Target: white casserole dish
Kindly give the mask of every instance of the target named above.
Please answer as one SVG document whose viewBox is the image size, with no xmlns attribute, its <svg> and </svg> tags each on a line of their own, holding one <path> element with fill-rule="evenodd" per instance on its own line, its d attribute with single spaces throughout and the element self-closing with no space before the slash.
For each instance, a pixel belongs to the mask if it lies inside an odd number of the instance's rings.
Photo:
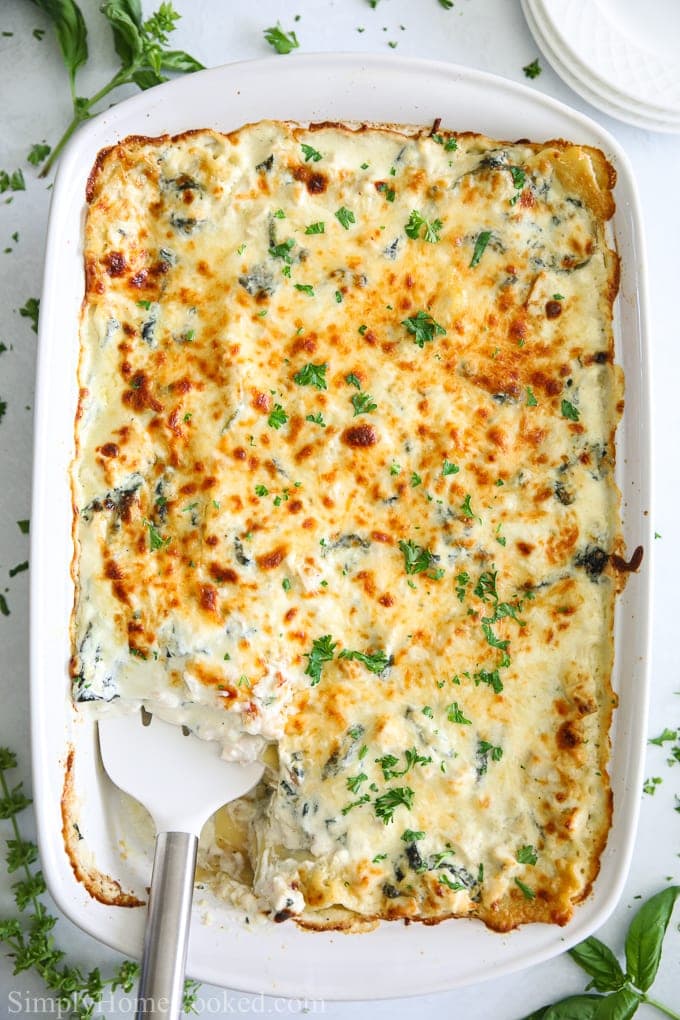
<svg viewBox="0 0 680 1020">
<path fill-rule="evenodd" d="M 642 544 L 646 553 L 640 572 L 631 576 L 617 606 L 614 686 L 620 699 L 612 736 L 613 825 L 593 892 L 565 928 L 535 924 L 502 936 L 470 920 L 449 921 L 436 926 L 385 924 L 370 934 L 305 933 L 291 925 L 255 924 L 247 927 L 222 904 L 209 903 L 210 922 L 205 924 L 205 894 L 196 893 L 187 973 L 200 980 L 239 990 L 300 997 L 336 999 L 394 997 L 453 988 L 520 969 L 560 953 L 597 929 L 616 905 L 627 874 L 637 822 L 646 729 L 650 560 L 650 408 L 643 248 L 638 203 L 630 167 L 619 145 L 593 121 L 527 87 L 456 65 L 390 57 L 322 54 L 252 61 L 195 74 L 127 100 L 86 125 L 70 143 L 61 160 L 52 202 L 41 313 L 36 419 L 32 533 L 31 679 L 34 786 L 42 861 L 49 889 L 63 912 L 90 934 L 128 955 L 140 955 L 145 909 L 102 905 L 76 879 L 63 845 L 60 805 L 67 754 L 74 748 L 80 827 L 98 869 L 144 900 L 150 876 L 150 857 L 136 835 L 122 830 L 128 813 L 99 765 L 94 724 L 71 708 L 68 672 L 70 615 L 73 601 L 69 467 L 73 454 L 73 426 L 77 397 L 78 319 L 84 288 L 81 239 L 87 178 L 99 150 L 127 135 L 155 135 L 205 127 L 226 131 L 263 118 L 309 121 L 340 120 L 426 124 L 441 116 L 444 128 L 478 131 L 498 139 L 567 139 L 601 148 L 618 172 L 613 233 L 623 266 L 615 319 L 616 355 L 626 374 L 626 409 L 617 437 L 617 474 L 628 550 Z"/>
</svg>

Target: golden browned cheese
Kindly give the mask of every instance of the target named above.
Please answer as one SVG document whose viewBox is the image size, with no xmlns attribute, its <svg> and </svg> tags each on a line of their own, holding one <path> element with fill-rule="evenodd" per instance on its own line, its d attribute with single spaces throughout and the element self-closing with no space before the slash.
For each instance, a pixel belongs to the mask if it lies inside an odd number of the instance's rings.
<svg viewBox="0 0 680 1020">
<path fill-rule="evenodd" d="M 313 928 L 361 929 L 381 918 L 439 919 L 470 915 L 501 931 L 526 921 L 566 922 L 596 876 L 612 813 L 608 774 L 613 608 L 621 543 L 618 494 L 613 478 L 615 428 L 621 408 L 622 378 L 613 361 L 611 316 L 619 272 L 604 231 L 612 210 L 613 172 L 599 152 L 561 142 L 508 144 L 473 135 L 421 130 L 263 122 L 226 135 L 204 130 L 173 138 L 130 138 L 101 154 L 90 181 L 74 488 L 77 598 L 73 622 L 75 699 L 95 707 L 146 708 L 223 744 L 227 758 L 268 756 L 267 778 L 256 792 L 216 818 L 201 872 L 227 897 Z"/>
</svg>

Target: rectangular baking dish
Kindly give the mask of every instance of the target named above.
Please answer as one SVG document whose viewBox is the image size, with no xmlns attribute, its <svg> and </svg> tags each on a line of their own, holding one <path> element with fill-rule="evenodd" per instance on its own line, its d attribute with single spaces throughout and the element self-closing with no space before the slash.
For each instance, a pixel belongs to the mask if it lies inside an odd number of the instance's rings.
<svg viewBox="0 0 680 1020">
<path fill-rule="evenodd" d="M 72 709 L 68 674 L 70 617 L 73 600 L 69 467 L 73 454 L 73 425 L 77 399 L 78 320 L 84 289 L 82 238 L 87 178 L 99 150 L 128 135 L 157 135 L 207 127 L 228 131 L 262 118 L 320 121 L 328 120 L 428 124 L 440 116 L 445 129 L 477 131 L 501 140 L 563 138 L 601 148 L 618 171 L 613 239 L 621 258 L 621 285 L 615 316 L 616 356 L 626 375 L 626 409 L 617 436 L 617 474 L 628 550 L 644 546 L 643 568 L 631 577 L 617 604 L 614 685 L 620 700 L 612 735 L 613 826 L 593 891 L 565 928 L 534 924 L 501 936 L 470 920 L 449 921 L 436 926 L 385 924 L 372 933 L 354 936 L 303 932 L 291 925 L 243 924 L 234 913 L 199 890 L 196 894 L 187 972 L 199 980 L 249 992 L 333 999 L 394 997 L 449 989 L 514 971 L 554 956 L 589 935 L 603 923 L 621 895 L 632 853 L 640 796 L 647 708 L 650 569 L 650 409 L 643 242 L 635 187 L 628 161 L 616 141 L 593 121 L 528 87 L 451 64 L 373 56 L 319 54 L 234 64 L 192 75 L 134 97 L 86 124 L 70 143 L 61 160 L 51 209 L 40 323 L 32 524 L 31 681 L 34 786 L 42 861 L 49 889 L 63 912 L 92 936 L 127 954 L 139 956 L 146 909 L 99 903 L 77 880 L 63 845 L 61 804 L 67 760 L 71 760 L 79 829 L 92 867 L 102 874 L 102 899 L 115 899 L 116 884 L 144 901 L 150 874 L 150 844 L 142 825 L 131 827 L 131 811 L 100 769 L 94 722 Z"/>
</svg>

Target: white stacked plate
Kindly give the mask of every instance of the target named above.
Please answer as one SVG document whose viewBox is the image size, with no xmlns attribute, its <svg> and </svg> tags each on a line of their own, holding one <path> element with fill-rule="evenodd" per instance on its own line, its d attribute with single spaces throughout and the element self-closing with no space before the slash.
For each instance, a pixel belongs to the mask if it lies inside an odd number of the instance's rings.
<svg viewBox="0 0 680 1020">
<path fill-rule="evenodd" d="M 636 0 L 521 0 L 525 17 L 539 47 L 562 79 L 584 98 L 606 113 L 639 127 L 661 132 L 680 133 L 680 0 L 655 0 L 645 5 Z"/>
</svg>

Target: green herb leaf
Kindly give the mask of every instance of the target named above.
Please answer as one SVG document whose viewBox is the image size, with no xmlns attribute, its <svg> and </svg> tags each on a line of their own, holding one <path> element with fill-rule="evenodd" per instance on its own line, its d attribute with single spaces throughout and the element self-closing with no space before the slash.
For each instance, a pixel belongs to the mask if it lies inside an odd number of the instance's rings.
<svg viewBox="0 0 680 1020">
<path fill-rule="evenodd" d="M 443 9 L 449 10 L 453 8 L 454 4 L 453 0 L 439 0 L 439 4 Z"/>
<path fill-rule="evenodd" d="M 24 306 L 19 309 L 19 313 L 21 317 L 28 318 L 31 322 L 31 328 L 36 334 L 38 330 L 40 300 L 35 298 L 28 298 Z"/>
<path fill-rule="evenodd" d="M 479 233 L 476 240 L 471 260 L 469 264 L 470 269 L 476 267 L 480 261 L 492 236 L 492 232 L 488 230 L 484 230 Z"/>
<path fill-rule="evenodd" d="M 630 925 L 625 944 L 627 971 L 633 983 L 643 991 L 647 991 L 654 981 L 660 962 L 664 937 L 676 901 L 680 892 L 680 886 L 670 886 L 649 899 L 638 911 Z"/>
<path fill-rule="evenodd" d="M 575 406 L 569 401 L 565 399 L 562 399 L 561 404 L 561 410 L 562 416 L 574 422 L 578 422 L 580 417 L 579 412 Z"/>
<path fill-rule="evenodd" d="M 535 865 L 537 862 L 537 854 L 535 848 L 531 845 L 524 845 L 517 850 L 516 858 L 517 862 L 522 864 Z"/>
<path fill-rule="evenodd" d="M 630 1020 L 636 1013 L 642 998 L 632 989 L 628 987 L 623 987 L 602 1000 L 595 1015 L 598 1020 Z"/>
<path fill-rule="evenodd" d="M 595 937 L 590 937 L 569 950 L 569 954 L 576 963 L 593 979 L 592 984 L 598 992 L 606 992 L 618 990 L 625 982 L 625 976 L 619 963 L 612 951 L 603 943 Z M 527 863 L 537 863 L 535 859 Z"/>
<path fill-rule="evenodd" d="M 311 385 L 320 390 L 326 390 L 327 386 L 326 377 L 327 363 L 318 364 L 308 363 L 293 376 L 294 380 L 297 385 Z"/>
<path fill-rule="evenodd" d="M 317 162 L 322 159 L 322 154 L 308 144 L 301 144 L 301 148 L 306 162 L 312 161 Z"/>
<path fill-rule="evenodd" d="M 678 731 L 670 729 L 666 727 L 659 736 L 648 741 L 651 744 L 658 746 L 662 746 L 664 742 L 669 742 L 675 740 L 678 735 Z"/>
<path fill-rule="evenodd" d="M 323 665 L 327 662 L 332 661 L 337 643 L 333 642 L 331 635 L 327 635 L 313 640 L 311 653 L 304 653 L 308 661 L 304 674 L 311 678 L 311 686 L 315 686 L 320 682 Z"/>
<path fill-rule="evenodd" d="M 514 881 L 523 894 L 526 899 L 531 900 L 535 899 L 536 893 L 531 889 L 524 883 L 518 878 L 515 878 Z"/>
<path fill-rule="evenodd" d="M 284 55 L 288 54 L 300 46 L 295 31 L 286 32 L 282 27 L 278 21 L 276 26 L 267 28 L 264 32 L 265 39 L 275 50 L 279 54 Z"/>
<path fill-rule="evenodd" d="M 414 341 L 422 350 L 427 342 L 432 342 L 436 336 L 442 335 L 446 335 L 446 329 L 436 322 L 430 314 L 420 309 L 415 316 L 404 319 L 401 323 L 414 338 Z"/>
<path fill-rule="evenodd" d="M 321 412 L 314 414 L 310 414 L 306 416 L 306 421 L 316 424 L 323 428 L 326 428 L 326 423 Z"/>
<path fill-rule="evenodd" d="M 538 402 L 535 396 L 531 387 L 527 385 L 526 390 L 526 406 L 537 406 Z"/>
<path fill-rule="evenodd" d="M 345 649 L 339 653 L 338 658 L 343 659 L 360 661 L 372 674 L 379 674 L 383 673 L 390 663 L 390 659 L 382 649 L 374 653 L 363 653 L 359 651 Z"/>
<path fill-rule="evenodd" d="M 21 520 L 17 521 L 17 525 L 19 528 L 22 534 L 28 534 L 30 527 L 30 523 L 28 519 L 24 519 L 26 520 Z"/>
<path fill-rule="evenodd" d="M 73 0 L 34 0 L 34 2 L 52 21 L 63 58 L 72 86 L 74 83 L 77 70 L 84 65 L 88 58 L 87 31 L 84 19 L 79 7 Z"/>
<path fill-rule="evenodd" d="M 269 414 L 267 419 L 268 425 L 278 431 L 282 426 L 286 424 L 288 420 L 288 416 L 281 404 L 275 403 L 274 407 Z"/>
<path fill-rule="evenodd" d="M 410 829 L 406 829 L 401 836 L 401 840 L 408 843 L 416 842 L 416 841 L 424 839 L 426 835 L 426 833 L 422 831 L 415 831 Z"/>
<path fill-rule="evenodd" d="M 536 58 L 530 63 L 526 65 L 522 68 L 524 74 L 527 78 L 534 79 L 540 75 L 542 71 L 538 58 Z"/>
<path fill-rule="evenodd" d="M 354 386 L 356 389 L 361 390 L 361 383 L 357 376 L 353 373 L 349 373 L 349 374 L 345 376 L 345 381 L 350 385 Z"/>
<path fill-rule="evenodd" d="M 304 284 L 299 284 L 294 284 L 295 289 L 301 292 L 306 294 L 311 297 L 315 296 L 314 289 L 312 285 Z"/>
<path fill-rule="evenodd" d="M 343 206 L 342 206 L 334 214 L 336 218 L 347 231 L 352 223 L 353 225 L 356 221 L 354 213 L 350 210 Z"/>
<path fill-rule="evenodd" d="M 295 244 L 294 240 L 291 238 L 278 244 L 270 246 L 269 251 L 270 256 L 281 259 L 289 265 L 293 262 L 290 253 Z"/>
<path fill-rule="evenodd" d="M 396 787 L 388 790 L 377 798 L 374 803 L 375 816 L 386 825 L 392 822 L 395 810 L 400 806 L 403 806 L 410 810 L 413 804 L 415 793 L 410 787 Z"/>
<path fill-rule="evenodd" d="M 318 221 L 313 223 L 306 227 L 305 232 L 306 235 L 316 235 L 325 233 L 325 223 L 322 221 Z"/>
<path fill-rule="evenodd" d="M 598 1010 L 603 1000 L 601 996 L 583 994 L 566 998 L 554 1004 L 541 1008 L 522 1020 L 595 1020 L 599 1015 Z"/>
<path fill-rule="evenodd" d="M 413 210 L 405 227 L 405 231 L 408 237 L 415 240 L 421 238 L 429 243 L 437 243 L 440 239 L 440 235 L 443 225 L 441 220 L 437 219 L 429 221 L 422 216 L 418 210 Z"/>
<path fill-rule="evenodd" d="M 163 548 L 169 544 L 171 540 L 170 538 L 164 539 L 159 530 L 152 522 L 145 519 L 143 523 L 149 529 L 149 535 L 150 551 L 157 551 Z"/>
<path fill-rule="evenodd" d="M 403 555 L 406 574 L 412 575 L 428 571 L 429 572 L 439 558 L 425 547 L 415 544 L 411 540 L 407 541 L 401 540 L 398 545 Z"/>
<path fill-rule="evenodd" d="M 361 392 L 352 395 L 350 399 L 354 409 L 354 417 L 360 414 L 371 413 L 376 410 L 378 406 L 374 401 L 371 395 L 365 392 Z"/>
<path fill-rule="evenodd" d="M 471 725 L 471 721 L 465 717 L 457 702 L 454 702 L 447 707 L 447 717 L 450 722 L 463 725 Z"/>
<path fill-rule="evenodd" d="M 49 145 L 42 143 L 36 143 L 31 147 L 26 160 L 32 165 L 36 167 L 40 165 L 49 155 L 51 151 L 51 147 Z"/>
<path fill-rule="evenodd" d="M 459 473 L 460 469 L 457 465 L 447 460 L 444 460 L 442 468 L 442 475 L 445 476 L 454 475 Z"/>
</svg>

